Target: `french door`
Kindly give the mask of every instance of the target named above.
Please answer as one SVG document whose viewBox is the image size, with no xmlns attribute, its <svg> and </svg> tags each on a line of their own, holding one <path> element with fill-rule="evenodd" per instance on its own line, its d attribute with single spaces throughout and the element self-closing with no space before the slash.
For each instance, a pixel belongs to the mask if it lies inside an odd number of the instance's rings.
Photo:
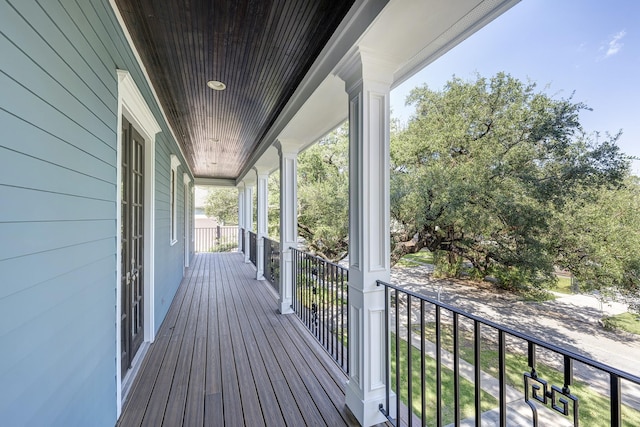
<svg viewBox="0 0 640 427">
<path fill-rule="evenodd" d="M 131 366 L 134 358 L 144 339 L 144 190 L 144 139 L 131 123 L 123 117 L 122 139 L 121 214 L 121 346 L 121 374 L 123 378 Z"/>
</svg>

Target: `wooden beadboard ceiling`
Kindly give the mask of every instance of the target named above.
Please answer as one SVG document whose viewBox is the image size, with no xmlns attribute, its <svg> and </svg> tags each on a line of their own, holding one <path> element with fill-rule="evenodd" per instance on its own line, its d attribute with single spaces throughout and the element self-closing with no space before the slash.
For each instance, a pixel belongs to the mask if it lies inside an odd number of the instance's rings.
<svg viewBox="0 0 640 427">
<path fill-rule="evenodd" d="M 116 0 L 117 5 L 193 172 L 197 178 L 236 178 L 261 140 L 354 2 L 322 0 L 232 0 L 228 1 L 186 0 Z M 205 86 L 208 80 L 220 80 L 228 86 L 225 91 L 214 91 Z"/>
</svg>

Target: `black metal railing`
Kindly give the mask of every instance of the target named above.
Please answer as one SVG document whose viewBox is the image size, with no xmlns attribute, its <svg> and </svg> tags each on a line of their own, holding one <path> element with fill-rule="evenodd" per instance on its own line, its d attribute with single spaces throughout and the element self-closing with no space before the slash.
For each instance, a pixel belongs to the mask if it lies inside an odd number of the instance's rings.
<svg viewBox="0 0 640 427">
<path fill-rule="evenodd" d="M 264 259 L 263 265 L 264 271 L 263 273 L 265 278 L 278 293 L 279 289 L 280 261 L 280 253 L 279 242 L 267 238 L 263 238 L 263 245 L 264 249 L 263 252 Z"/>
<path fill-rule="evenodd" d="M 244 254 L 246 254 L 245 234 L 245 230 L 244 228 L 240 228 L 240 240 L 241 252 Z"/>
<path fill-rule="evenodd" d="M 307 253 L 292 248 L 293 276 L 293 309 L 305 325 L 320 342 L 341 368 L 348 373 L 348 351 L 347 347 L 348 309 L 348 269 Z"/>
<path fill-rule="evenodd" d="M 208 227 L 204 228 L 200 227 L 194 229 L 195 247 L 195 252 L 225 252 L 238 250 L 238 226 L 218 226 L 216 227 Z"/>
<path fill-rule="evenodd" d="M 257 266 L 257 236 L 255 232 L 249 231 L 249 259 L 251 263 L 255 266 Z"/>
<path fill-rule="evenodd" d="M 637 420 L 638 410 L 623 404 L 622 382 L 628 397 L 638 397 L 640 378 L 564 349 L 400 287 L 379 281 L 377 285 L 385 287 L 386 363 L 386 403 L 379 408 L 393 424 L 441 426 L 450 424 L 458 426 L 465 419 L 475 419 L 475 425 L 485 424 L 493 416 L 492 425 L 602 425 L 621 426 L 624 413 Z M 591 418 L 596 406 L 601 408 L 608 405 L 609 419 Z M 625 403 L 638 406 L 629 399 Z"/>
</svg>

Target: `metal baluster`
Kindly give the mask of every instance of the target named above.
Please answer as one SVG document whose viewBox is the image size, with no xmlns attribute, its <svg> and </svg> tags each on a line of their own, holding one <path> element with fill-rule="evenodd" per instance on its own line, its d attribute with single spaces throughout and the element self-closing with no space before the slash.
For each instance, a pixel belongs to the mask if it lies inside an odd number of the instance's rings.
<svg viewBox="0 0 640 427">
<path fill-rule="evenodd" d="M 573 384 L 573 360 L 570 356 L 566 355 L 564 357 L 564 385 L 562 391 L 564 393 L 568 396 L 571 396 L 571 392 L 570 388 Z M 576 398 L 573 406 L 574 426 L 577 427 L 579 423 L 578 410 L 578 402 Z M 566 409 L 568 410 L 568 406 Z"/>
<path fill-rule="evenodd" d="M 299 317 L 300 313 L 298 301 L 298 268 L 297 257 L 294 251 L 292 254 L 292 274 L 293 278 L 292 283 L 292 301 L 294 308 L 294 310 Z"/>
<path fill-rule="evenodd" d="M 474 385 L 475 391 L 474 395 L 475 399 L 475 417 L 476 425 L 481 425 L 481 416 L 482 412 L 481 403 L 481 362 L 480 358 L 481 338 L 481 324 L 476 320 L 474 320 Z"/>
<path fill-rule="evenodd" d="M 421 342 L 421 347 L 420 345 L 421 353 L 420 363 L 421 365 L 420 371 L 421 381 L 421 423 L 422 427 L 426 427 L 426 383 L 425 362 L 426 364 L 425 355 L 426 350 L 425 347 L 425 343 L 426 339 L 425 334 L 425 302 L 422 298 L 420 301 L 420 328 L 421 334 L 420 338 Z"/>
<path fill-rule="evenodd" d="M 536 348 L 535 344 L 529 341 L 528 344 L 528 364 L 531 369 L 529 376 L 534 380 L 532 381 L 538 381 L 538 378 L 536 369 L 537 361 L 536 352 Z M 534 402 L 531 402 L 529 398 L 530 388 L 527 375 L 525 373 L 525 401 L 530 407 L 532 411 L 532 421 L 533 427 L 538 427 L 538 417 L 537 408 Z M 542 393 L 545 400 L 546 398 L 546 388 Z"/>
<path fill-rule="evenodd" d="M 347 330 L 347 341 L 351 340 L 350 339 L 350 335 L 348 333 L 348 328 L 350 315 L 349 304 L 349 288 L 347 285 L 346 294 L 346 303 L 347 311 L 345 320 L 346 322 L 346 328 L 345 328 L 343 323 L 343 331 Z M 350 357 L 349 346 L 347 346 L 346 368 L 347 366 L 346 372 L 349 373 L 350 371 L 349 363 Z M 347 270 L 346 276 L 347 284 L 348 282 L 348 272 Z M 344 305 L 342 310 L 344 311 Z M 344 284 L 344 279 L 343 282 Z"/>
<path fill-rule="evenodd" d="M 460 427 L 460 379 L 459 346 L 459 336 L 458 313 L 454 312 L 453 315 L 453 347 L 454 369 L 454 423 L 456 427 Z"/>
<path fill-rule="evenodd" d="M 437 304 L 435 316 L 436 338 L 436 423 L 437 427 L 442 427 L 442 377 L 441 366 L 442 362 L 441 351 L 441 309 Z"/>
<path fill-rule="evenodd" d="M 399 293 L 396 289 L 394 294 L 395 298 L 395 305 L 394 309 L 395 319 L 395 366 L 396 374 L 395 379 L 396 401 L 396 418 L 397 422 L 396 425 L 400 425 L 400 403 L 401 405 L 400 398 L 400 340 L 399 338 L 400 336 L 399 324 L 400 326 L 399 311 Z"/>
<path fill-rule="evenodd" d="M 621 410 L 621 387 L 620 380 L 619 376 L 613 373 L 610 373 L 610 379 L 611 415 L 610 423 L 612 427 L 618 427 L 622 425 Z"/>
<path fill-rule="evenodd" d="M 408 412 L 408 426 L 412 427 L 413 423 L 412 408 L 413 408 L 412 401 L 413 397 L 412 396 L 412 349 L 413 349 L 412 342 L 412 321 L 411 317 L 412 305 L 411 295 L 407 295 L 407 311 L 406 309 L 407 317 L 407 354 L 408 368 L 407 392 L 408 398 L 407 402 Z"/>
<path fill-rule="evenodd" d="M 389 312 L 390 308 L 389 301 L 389 288 L 385 286 L 384 293 L 384 308 L 385 306 L 384 312 L 385 326 L 384 324 L 385 356 L 385 387 L 386 391 L 385 402 L 386 408 L 383 412 L 387 417 L 389 416 L 390 396 L 390 363 L 389 320 Z"/>
<path fill-rule="evenodd" d="M 506 360 L 505 353 L 506 349 L 505 336 L 505 332 L 499 329 L 499 359 L 498 363 L 499 375 L 499 409 L 500 427 L 506 427 L 506 382 Z"/>
<path fill-rule="evenodd" d="M 332 266 L 328 275 L 328 285 L 327 290 L 329 297 L 328 327 L 329 331 L 331 349 L 330 351 L 333 357 L 336 358 L 337 345 L 333 346 L 336 342 L 337 338 L 337 333 L 332 329 L 335 325 L 334 318 L 335 320 L 335 305 L 337 302 L 337 296 L 335 293 L 335 289 L 334 270 Z"/>
</svg>

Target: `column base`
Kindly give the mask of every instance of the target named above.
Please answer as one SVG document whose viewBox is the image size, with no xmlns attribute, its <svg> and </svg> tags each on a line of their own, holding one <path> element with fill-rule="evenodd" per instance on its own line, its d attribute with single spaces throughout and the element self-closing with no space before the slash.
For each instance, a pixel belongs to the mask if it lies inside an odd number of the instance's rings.
<svg viewBox="0 0 640 427">
<path fill-rule="evenodd" d="M 279 309 L 280 314 L 289 314 L 294 313 L 294 311 L 291 306 L 291 303 L 287 302 L 280 302 Z"/>
<path fill-rule="evenodd" d="M 379 406 L 385 404 L 385 392 L 383 388 L 378 392 L 369 393 L 370 396 L 366 399 L 362 399 L 362 391 L 358 389 L 358 385 L 354 384 L 350 380 L 346 382 L 345 391 L 345 402 L 347 406 L 359 422 L 362 427 L 367 427 L 386 422 L 388 421 L 384 414 L 380 411 Z"/>
</svg>

